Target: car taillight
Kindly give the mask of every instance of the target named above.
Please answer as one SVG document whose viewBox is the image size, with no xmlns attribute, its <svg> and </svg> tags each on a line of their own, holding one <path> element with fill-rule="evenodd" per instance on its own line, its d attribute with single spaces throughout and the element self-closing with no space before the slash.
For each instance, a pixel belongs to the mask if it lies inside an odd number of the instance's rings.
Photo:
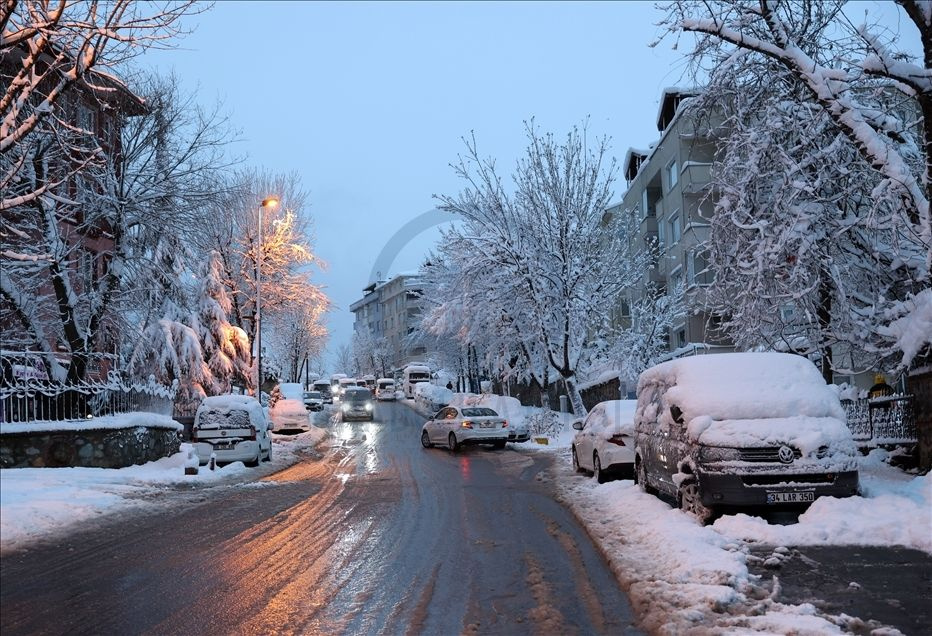
<svg viewBox="0 0 932 636">
<path fill-rule="evenodd" d="M 615 444 L 620 446 L 624 446 L 626 445 L 623 439 L 623 436 L 617 434 L 610 437 L 607 441 L 610 443 Z"/>
<path fill-rule="evenodd" d="M 472 422 L 467 420 L 464 420 L 461 424 L 461 428 L 472 429 L 473 427 Z"/>
<path fill-rule="evenodd" d="M 507 428 L 508 425 L 507 420 L 502 420 L 502 428 Z"/>
<path fill-rule="evenodd" d="M 197 429 L 192 429 L 191 434 L 191 439 L 192 441 L 196 441 L 197 439 L 198 433 Z"/>
<path fill-rule="evenodd" d="M 254 425 L 250 425 L 249 427 L 250 431 L 250 434 L 248 438 L 250 440 L 256 440 L 256 429 Z"/>
</svg>

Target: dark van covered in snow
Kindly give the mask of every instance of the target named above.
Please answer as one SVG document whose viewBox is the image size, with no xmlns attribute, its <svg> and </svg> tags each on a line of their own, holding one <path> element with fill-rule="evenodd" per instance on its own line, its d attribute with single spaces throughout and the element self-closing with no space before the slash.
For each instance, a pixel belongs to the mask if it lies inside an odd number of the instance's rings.
<svg viewBox="0 0 932 636">
<path fill-rule="evenodd" d="M 706 522 L 721 508 L 806 506 L 821 496 L 848 496 L 857 494 L 859 482 L 856 459 L 856 448 L 845 422 L 845 415 L 836 393 L 827 386 L 815 366 L 803 356 L 778 353 L 735 353 L 706 355 L 667 361 L 642 373 L 638 384 L 638 402 L 635 417 L 635 473 L 642 490 L 674 496 L 680 507 Z"/>
</svg>

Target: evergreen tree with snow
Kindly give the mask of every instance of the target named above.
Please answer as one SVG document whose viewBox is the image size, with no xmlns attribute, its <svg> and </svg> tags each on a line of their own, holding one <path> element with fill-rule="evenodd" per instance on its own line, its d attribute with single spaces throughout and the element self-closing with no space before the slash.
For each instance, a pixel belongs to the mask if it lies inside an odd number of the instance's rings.
<svg viewBox="0 0 932 636">
<path fill-rule="evenodd" d="M 197 315 L 190 322 L 198 331 L 203 360 L 210 372 L 211 382 L 204 387 L 206 392 L 213 395 L 229 392 L 233 383 L 249 388 L 253 387 L 251 368 L 251 356 L 249 338 L 243 330 L 230 324 L 228 319 L 231 303 L 222 276 L 222 264 L 219 254 L 212 250 L 202 269 L 199 279 Z"/>
</svg>

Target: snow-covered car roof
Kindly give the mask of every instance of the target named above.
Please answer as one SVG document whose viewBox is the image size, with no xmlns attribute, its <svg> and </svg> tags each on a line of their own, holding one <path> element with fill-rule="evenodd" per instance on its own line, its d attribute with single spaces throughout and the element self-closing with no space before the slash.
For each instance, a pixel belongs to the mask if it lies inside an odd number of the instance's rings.
<svg viewBox="0 0 932 636">
<path fill-rule="evenodd" d="M 674 404 L 681 409 L 687 422 L 694 417 L 706 415 L 716 419 L 753 419 L 802 416 L 817 417 L 832 417 L 845 421 L 845 415 L 835 392 L 828 386 L 812 362 L 800 355 L 766 352 L 746 352 L 703 355 L 667 361 L 645 371 L 639 377 L 638 396 L 650 385 L 670 387 L 665 396 L 668 407 Z"/>
<path fill-rule="evenodd" d="M 289 399 L 301 399 L 304 391 L 302 383 L 282 383 L 279 385 L 280 391 L 282 396 Z"/>
<path fill-rule="evenodd" d="M 808 359 L 793 354 L 749 352 L 745 353 L 713 354 L 672 360 L 642 372 L 638 384 L 639 406 L 638 421 L 658 421 L 662 427 L 673 426 L 670 406 L 679 407 L 690 438 L 704 444 L 719 446 L 753 446 L 789 443 L 806 453 L 827 445 L 836 449 L 853 447 L 851 435 L 845 423 L 846 417 L 837 395 L 825 382 L 820 373 Z M 666 388 L 662 404 L 649 403 L 649 398 L 653 387 Z"/>
<path fill-rule="evenodd" d="M 262 407 L 259 402 L 255 397 L 242 395 L 231 395 L 224 395 L 212 396 L 204 398 L 198 408 L 197 414 L 207 410 L 212 410 L 222 412 L 228 412 L 234 410 L 239 410 L 248 411 L 250 422 L 258 428 L 265 420 L 265 415 Z"/>
<path fill-rule="evenodd" d="M 607 433 L 628 433 L 633 434 L 634 428 L 634 418 L 637 405 L 637 400 L 612 400 L 599 403 L 594 406 L 587 417 L 587 427 L 594 426 Z"/>
</svg>

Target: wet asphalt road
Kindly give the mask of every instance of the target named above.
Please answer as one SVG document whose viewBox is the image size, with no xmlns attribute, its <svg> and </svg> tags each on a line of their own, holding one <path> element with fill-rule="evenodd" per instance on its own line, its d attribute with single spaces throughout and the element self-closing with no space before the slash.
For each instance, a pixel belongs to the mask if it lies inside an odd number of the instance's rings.
<svg viewBox="0 0 932 636">
<path fill-rule="evenodd" d="M 455 456 L 444 449 L 421 449 L 418 440 L 422 419 L 403 404 L 378 404 L 375 423 L 330 424 L 335 446 L 321 458 L 309 460 L 246 486 L 165 493 L 178 501 L 171 511 L 129 516 L 62 541 L 3 556 L 0 566 L 0 633 L 5 634 L 332 634 L 634 634 L 631 605 L 583 529 L 536 478 L 546 462 L 509 449 L 468 448 Z"/>
</svg>

